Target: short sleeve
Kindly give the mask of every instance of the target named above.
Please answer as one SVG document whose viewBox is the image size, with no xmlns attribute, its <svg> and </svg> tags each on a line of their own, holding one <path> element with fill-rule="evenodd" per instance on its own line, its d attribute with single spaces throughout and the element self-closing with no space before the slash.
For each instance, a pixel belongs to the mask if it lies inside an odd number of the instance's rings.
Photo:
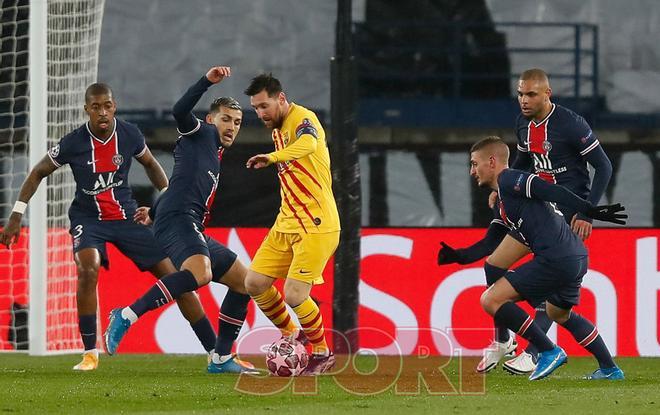
<svg viewBox="0 0 660 415">
<path fill-rule="evenodd" d="M 136 127 L 134 132 L 136 139 L 134 155 L 135 158 L 140 158 L 146 152 L 147 148 L 146 141 L 144 136 L 140 130 Z"/>
<path fill-rule="evenodd" d="M 52 147 L 47 153 L 52 162 L 58 167 L 62 166 L 69 163 L 71 159 L 71 138 L 72 134 L 68 134 L 61 139 L 58 144 Z"/>
</svg>

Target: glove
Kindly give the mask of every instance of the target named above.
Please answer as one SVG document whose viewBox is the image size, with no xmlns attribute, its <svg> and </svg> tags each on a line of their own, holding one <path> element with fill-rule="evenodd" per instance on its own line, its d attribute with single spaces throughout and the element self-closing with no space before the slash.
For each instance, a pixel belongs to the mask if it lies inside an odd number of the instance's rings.
<svg viewBox="0 0 660 415">
<path fill-rule="evenodd" d="M 461 257 L 457 251 L 445 243 L 441 241 L 441 248 L 438 252 L 437 261 L 438 265 L 443 265 L 453 263 L 460 263 Z"/>
<path fill-rule="evenodd" d="M 625 211 L 625 207 L 619 203 L 612 205 L 604 205 L 592 207 L 587 210 L 585 214 L 597 220 L 614 223 L 621 225 L 625 225 L 627 221 L 623 220 L 628 218 L 628 214 L 621 213 Z"/>
</svg>

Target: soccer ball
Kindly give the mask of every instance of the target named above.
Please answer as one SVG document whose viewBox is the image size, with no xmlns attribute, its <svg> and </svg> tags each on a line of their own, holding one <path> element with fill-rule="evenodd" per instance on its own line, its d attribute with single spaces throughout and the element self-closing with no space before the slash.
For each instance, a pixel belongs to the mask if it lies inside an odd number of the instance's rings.
<svg viewBox="0 0 660 415">
<path fill-rule="evenodd" d="M 299 376 L 307 366 L 309 362 L 309 357 L 304 345 L 299 341 L 287 337 L 283 337 L 271 345 L 268 350 L 266 361 L 269 372 L 274 376 L 286 377 L 295 376 Z"/>
</svg>

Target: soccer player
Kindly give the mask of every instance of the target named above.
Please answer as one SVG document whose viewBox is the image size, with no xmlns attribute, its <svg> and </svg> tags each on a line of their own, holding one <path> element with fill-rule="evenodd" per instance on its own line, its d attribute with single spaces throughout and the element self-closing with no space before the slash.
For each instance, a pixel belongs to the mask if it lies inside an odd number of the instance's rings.
<svg viewBox="0 0 660 415">
<path fill-rule="evenodd" d="M 335 359 L 326 342 L 322 317 L 317 304 L 309 297 L 313 285 L 323 283 L 322 271 L 338 245 L 340 226 L 338 213 L 332 190 L 329 154 L 322 126 L 313 112 L 288 100 L 279 81 L 270 74 L 262 74 L 255 77 L 245 91 L 250 98 L 250 103 L 267 128 L 271 128 L 275 151 L 267 154 L 258 154 L 247 160 L 246 167 L 258 169 L 276 164 L 280 182 L 282 203 L 275 223 L 257 251 L 246 277 L 246 289 L 258 306 L 281 331 L 284 336 L 305 336 L 312 344 L 312 355 L 303 375 L 317 375 L 328 371 L 335 364 Z M 284 301 L 293 309 L 301 324 L 302 332 L 298 331 L 287 310 Z M 277 278 L 284 278 L 284 300 L 273 284 Z"/>
<path fill-rule="evenodd" d="M 517 155 L 512 167 L 516 169 L 530 170 L 546 181 L 562 185 L 594 205 L 599 202 L 607 187 L 612 173 L 612 166 L 597 138 L 584 118 L 566 108 L 551 102 L 552 92 L 547 75 L 542 69 L 529 69 L 521 74 L 518 84 L 518 99 L 521 112 L 516 121 Z M 516 262 L 529 253 L 527 247 L 513 235 L 506 235 L 487 260 L 487 278 L 493 280 L 501 276 Z M 508 330 L 496 327 L 496 339 L 487 350 L 479 367 L 488 370 L 494 368 L 502 357 L 515 351 L 515 341 L 510 338 Z M 588 238 L 592 231 L 591 219 L 569 206 L 558 204 L 558 208 L 573 231 L 584 240 Z M 523 353 L 504 363 L 504 369 L 514 374 L 525 374 L 534 370 L 537 351 L 530 344 Z M 548 331 L 552 323 L 544 309 L 544 304 L 539 304 L 534 319 L 544 332 Z M 588 163 L 594 170 L 593 182 L 589 179 Z M 491 207 L 495 196 L 494 192 L 491 196 Z"/>
<path fill-rule="evenodd" d="M 136 126 L 115 117 L 116 103 L 110 87 L 102 83 L 95 83 L 86 88 L 84 108 L 89 118 L 88 122 L 63 137 L 29 173 L 21 188 L 18 199 L 2 233 L 0 242 L 8 247 L 17 241 L 20 235 L 21 219 L 26 207 L 42 180 L 64 164 L 70 164 L 76 185 L 76 194 L 69 211 L 74 258 L 77 268 L 77 307 L 80 333 L 85 350 L 81 361 L 73 370 L 89 371 L 97 368 L 99 359 L 96 347 L 97 331 L 97 280 L 100 266 L 109 267 L 105 243 L 112 243 L 142 270 L 149 270 L 157 279 L 175 271 L 172 263 L 158 246 L 151 231 L 135 223 L 132 218 L 137 206 L 128 183 L 128 175 L 133 157 L 143 165 L 149 178 L 156 188 L 162 190 L 167 188 L 168 180 L 162 168 L 145 143 L 145 138 Z M 216 336 L 196 295 L 190 294 L 178 299 L 177 304 L 208 352 L 214 347 Z"/>
<path fill-rule="evenodd" d="M 127 330 L 146 312 L 160 307 L 213 281 L 223 283 L 230 289 L 222 303 L 219 318 L 219 335 L 212 358 L 207 367 L 208 373 L 254 373 L 254 366 L 236 358 L 231 349 L 245 318 L 250 297 L 246 294 L 244 282 L 247 270 L 235 253 L 203 233 L 219 180 L 221 160 L 225 150 L 232 145 L 240 129 L 242 120 L 242 110 L 235 98 L 223 97 L 214 100 L 204 122 L 193 115 L 192 109 L 209 87 L 220 82 L 231 74 L 230 68 L 225 66 L 215 66 L 191 86 L 172 108 L 179 135 L 174 152 L 175 163 L 168 188 L 159 198 L 149 213 L 153 219 L 154 236 L 179 271 L 163 277 L 141 297 L 128 307 L 114 309 L 111 313 L 108 327 L 104 337 L 106 349 L 109 354 L 114 354 Z M 147 224 L 146 209 L 140 211 L 135 220 Z"/>
<path fill-rule="evenodd" d="M 539 350 L 538 361 L 535 369 L 529 378 L 535 380 L 546 377 L 567 360 L 565 352 L 551 341 L 532 318 L 514 303 L 526 299 L 533 307 L 546 300 L 547 312 L 551 319 L 569 331 L 580 345 L 586 348 L 598 360 L 599 368 L 586 378 L 591 379 L 624 379 L 624 374 L 615 364 L 602 338 L 593 324 L 570 309 L 578 304 L 582 279 L 588 268 L 588 254 L 583 242 L 569 227 L 555 203 L 562 204 L 591 218 L 625 225 L 624 208 L 620 205 L 595 206 L 563 187 L 549 183 L 535 174 L 508 168 L 509 149 L 504 142 L 497 137 L 487 137 L 474 145 L 471 150 L 471 173 L 480 187 L 488 187 L 498 192 L 500 217 L 516 235 L 518 239 L 525 242 L 534 255 L 533 259 L 506 273 L 484 292 L 481 298 L 481 306 L 499 324 L 507 327 L 529 341 Z"/>
</svg>

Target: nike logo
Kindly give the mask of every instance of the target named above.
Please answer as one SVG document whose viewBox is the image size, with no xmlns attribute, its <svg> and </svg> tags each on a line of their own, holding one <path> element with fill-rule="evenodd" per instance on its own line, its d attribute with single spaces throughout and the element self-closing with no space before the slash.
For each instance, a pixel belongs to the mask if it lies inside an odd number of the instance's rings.
<svg viewBox="0 0 660 415">
<path fill-rule="evenodd" d="M 310 274 L 311 272 L 312 271 L 303 270 L 305 269 L 300 269 L 299 272 L 301 274 Z"/>
<path fill-rule="evenodd" d="M 88 166 L 89 165 L 93 165 L 97 160 L 93 160 L 91 161 L 87 161 Z"/>
</svg>

